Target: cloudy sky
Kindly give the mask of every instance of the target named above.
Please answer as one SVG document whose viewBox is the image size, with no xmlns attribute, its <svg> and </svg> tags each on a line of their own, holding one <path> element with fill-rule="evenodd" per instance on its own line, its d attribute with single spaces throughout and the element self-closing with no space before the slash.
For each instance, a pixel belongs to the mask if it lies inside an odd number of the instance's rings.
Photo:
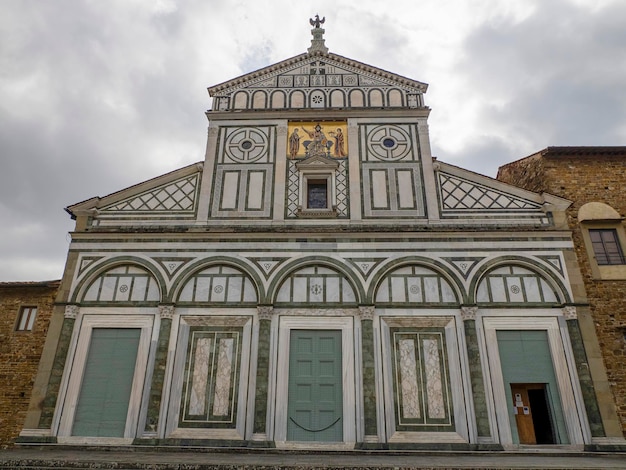
<svg viewBox="0 0 626 470">
<path fill-rule="evenodd" d="M 73 224 L 63 208 L 94 196 L 102 196 L 204 158 L 207 121 L 203 112 L 211 106 L 207 87 L 307 51 L 311 40 L 309 18 L 318 13 L 326 18 L 326 44 L 332 52 L 430 84 L 425 103 L 433 109 L 429 121 L 433 154 L 439 159 L 493 177 L 499 166 L 551 145 L 626 145 L 626 3 L 622 0 L 354 0 L 288 0 L 2 0 L 0 22 L 0 281 L 60 279 Z"/>
</svg>

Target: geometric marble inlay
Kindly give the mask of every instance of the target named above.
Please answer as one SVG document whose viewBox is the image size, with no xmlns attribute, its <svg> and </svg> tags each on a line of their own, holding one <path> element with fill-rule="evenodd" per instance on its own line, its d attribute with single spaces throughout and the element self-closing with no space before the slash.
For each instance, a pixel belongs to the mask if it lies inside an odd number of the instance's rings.
<svg viewBox="0 0 626 470">
<path fill-rule="evenodd" d="M 533 210 L 540 209 L 542 205 L 517 197 L 513 196 L 486 186 L 451 175 L 439 172 L 439 185 L 444 210 L 480 210 L 493 209 L 512 210 L 529 209 Z"/>
</svg>

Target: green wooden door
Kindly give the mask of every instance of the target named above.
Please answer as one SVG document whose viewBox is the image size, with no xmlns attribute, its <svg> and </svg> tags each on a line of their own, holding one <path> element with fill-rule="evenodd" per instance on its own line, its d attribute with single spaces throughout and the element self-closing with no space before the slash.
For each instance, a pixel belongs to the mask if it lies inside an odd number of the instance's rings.
<svg viewBox="0 0 626 470">
<path fill-rule="evenodd" d="M 124 437 L 125 428 L 141 330 L 137 328 L 93 328 L 91 340 L 75 414 L 72 435 L 77 436 L 104 437 Z"/>
<path fill-rule="evenodd" d="M 290 344 L 288 410 L 287 439 L 294 441 L 309 441 L 338 442 L 343 440 L 342 358 L 341 331 L 335 330 L 292 330 Z"/>
</svg>

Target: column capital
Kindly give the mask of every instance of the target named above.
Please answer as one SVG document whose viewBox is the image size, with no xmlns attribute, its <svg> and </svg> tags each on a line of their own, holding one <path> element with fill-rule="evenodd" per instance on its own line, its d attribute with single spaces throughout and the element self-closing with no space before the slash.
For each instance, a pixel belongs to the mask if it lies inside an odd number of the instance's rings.
<svg viewBox="0 0 626 470">
<path fill-rule="evenodd" d="M 577 319 L 577 310 L 575 306 L 566 306 L 562 308 L 562 313 L 566 320 L 573 320 Z"/>
<path fill-rule="evenodd" d="M 271 317 L 273 313 L 273 306 L 257 306 L 258 315 L 260 320 L 271 320 Z"/>
<path fill-rule="evenodd" d="M 478 309 L 478 307 L 476 306 L 461 306 L 461 317 L 463 321 L 471 320 L 475 320 Z"/>
<path fill-rule="evenodd" d="M 358 307 L 359 311 L 359 315 L 362 321 L 363 320 L 372 320 L 374 315 L 375 307 L 373 306 L 360 306 Z"/>
<path fill-rule="evenodd" d="M 158 312 L 161 319 L 172 319 L 174 312 L 174 306 L 172 305 L 163 305 L 163 304 L 158 306 Z"/>
<path fill-rule="evenodd" d="M 64 318 L 73 319 L 75 319 L 80 311 L 80 307 L 77 305 L 66 305 L 65 307 Z"/>
</svg>

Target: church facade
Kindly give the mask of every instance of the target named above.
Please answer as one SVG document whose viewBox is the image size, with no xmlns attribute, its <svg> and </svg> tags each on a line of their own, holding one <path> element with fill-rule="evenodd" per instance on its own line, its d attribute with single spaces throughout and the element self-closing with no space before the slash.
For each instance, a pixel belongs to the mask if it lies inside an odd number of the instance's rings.
<svg viewBox="0 0 626 470">
<path fill-rule="evenodd" d="M 308 52 L 208 89 L 212 98 L 205 160 L 101 198 L 97 197 L 68 207 L 76 225 L 21 441 L 69 444 L 138 444 L 335 449 L 383 449 L 422 448 L 503 449 L 529 445 L 592 446 L 617 441 L 615 410 L 597 398 L 603 385 L 588 370 L 598 346 L 592 323 L 579 319 L 579 306 L 587 302 L 565 214 L 570 202 L 554 195 L 533 193 L 436 160 L 431 155 L 424 95 L 428 85 L 331 53 L 325 47 L 320 19 L 315 20 Z"/>
</svg>

